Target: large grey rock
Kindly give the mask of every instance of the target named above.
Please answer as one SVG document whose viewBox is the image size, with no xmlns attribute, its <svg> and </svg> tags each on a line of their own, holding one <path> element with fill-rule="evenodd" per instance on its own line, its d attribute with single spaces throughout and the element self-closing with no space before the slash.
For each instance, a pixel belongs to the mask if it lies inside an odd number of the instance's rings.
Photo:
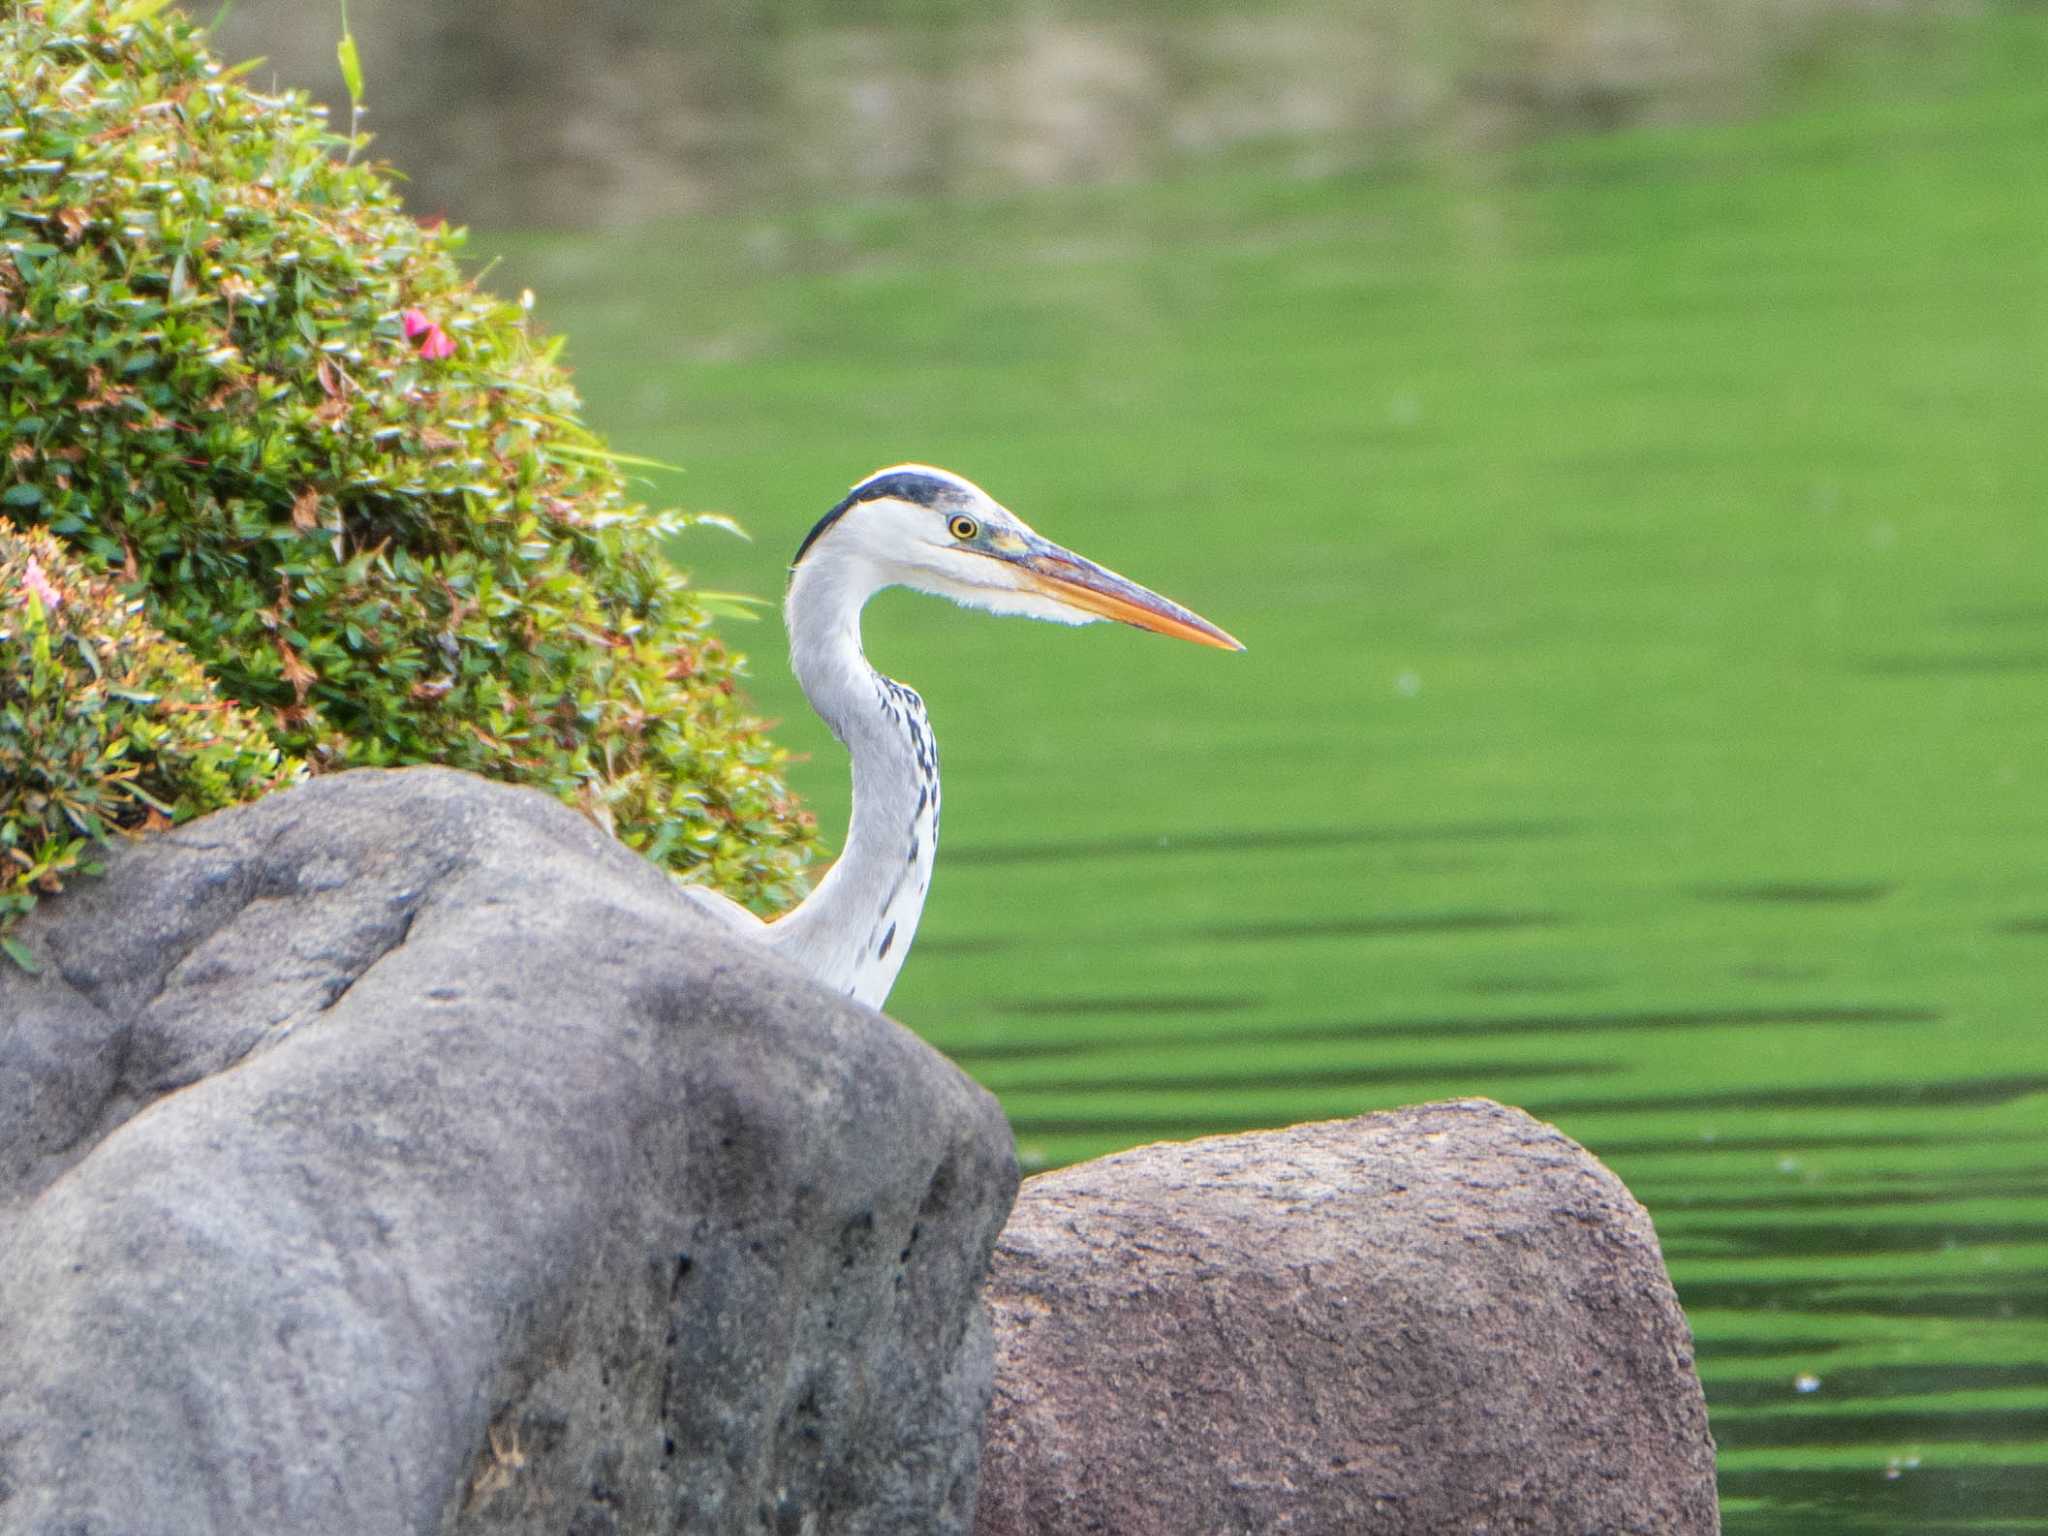
<svg viewBox="0 0 2048 1536">
<path fill-rule="evenodd" d="M 34 979 L 0 963 L 0 1531 L 11 1533 L 795 1532 L 952 1532 L 970 1522 L 990 1344 L 975 1292 L 1016 1181 L 1008 1131 L 991 1098 L 886 1018 L 838 999 L 710 927 L 656 871 L 550 799 L 437 770 L 341 775 L 120 852 L 107 875 L 44 905 L 22 932 L 46 968 Z"/>
<path fill-rule="evenodd" d="M 1686 1328 L 1647 1216 L 1615 1177 L 1575 1143 L 1518 1111 L 1470 1100 L 1266 1133 L 1148 1147 L 1027 1180 L 998 1248 L 989 1290 L 997 1337 L 997 1390 L 984 1453 L 979 1536 L 1195 1536 L 1279 1532 L 1302 1536 L 1432 1536 L 1455 1531 L 1568 1536 L 1701 1536 L 1718 1530 L 1713 1449 Z"/>
</svg>

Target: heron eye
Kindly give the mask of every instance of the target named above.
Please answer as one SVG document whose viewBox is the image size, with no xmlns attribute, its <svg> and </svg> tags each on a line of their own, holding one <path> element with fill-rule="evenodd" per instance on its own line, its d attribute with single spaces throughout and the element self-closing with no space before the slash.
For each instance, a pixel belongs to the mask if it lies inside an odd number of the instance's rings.
<svg viewBox="0 0 2048 1536">
<path fill-rule="evenodd" d="M 976 520 L 966 515 L 955 515 L 948 522 L 949 531 L 957 540 L 966 541 L 975 538 L 980 530 Z"/>
</svg>

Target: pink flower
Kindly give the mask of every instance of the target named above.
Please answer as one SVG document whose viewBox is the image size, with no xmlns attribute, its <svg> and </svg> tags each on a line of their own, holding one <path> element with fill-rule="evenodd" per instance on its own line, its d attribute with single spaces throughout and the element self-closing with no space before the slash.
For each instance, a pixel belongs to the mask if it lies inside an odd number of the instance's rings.
<svg viewBox="0 0 2048 1536">
<path fill-rule="evenodd" d="M 32 557 L 28 561 L 21 582 L 22 587 L 39 601 L 42 609 L 46 614 L 53 612 L 61 605 L 62 599 L 45 574 L 37 560 Z"/>
<path fill-rule="evenodd" d="M 442 328 L 418 308 L 407 308 L 401 317 L 404 334 L 409 341 L 415 342 L 420 357 L 430 360 L 442 360 L 454 355 L 457 349 L 455 342 Z"/>
</svg>

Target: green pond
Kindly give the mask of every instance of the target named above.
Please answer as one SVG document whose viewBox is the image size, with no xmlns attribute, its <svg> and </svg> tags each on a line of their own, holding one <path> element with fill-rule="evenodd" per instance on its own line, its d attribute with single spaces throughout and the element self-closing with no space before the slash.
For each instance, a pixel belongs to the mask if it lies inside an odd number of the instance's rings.
<svg viewBox="0 0 2048 1536">
<path fill-rule="evenodd" d="M 827 206 L 619 234 L 493 234 L 494 287 L 534 286 L 617 446 L 688 466 L 649 495 L 737 515 L 759 542 L 700 532 L 679 552 L 706 586 L 775 596 L 799 536 L 855 477 L 893 460 L 926 459 L 967 472 L 1042 531 L 1187 602 L 1248 642 L 1237 657 L 1123 630 L 1001 623 L 902 593 L 869 610 L 869 655 L 925 693 L 945 755 L 947 838 L 923 931 L 890 1008 L 1002 1096 L 1028 1167 L 1140 1143 L 1477 1094 L 1528 1107 L 1609 1161 L 1650 1208 L 1697 1335 L 1732 1533 L 2048 1531 L 2048 12 L 2020 9 L 1926 24 L 1904 42 L 1844 50 L 1749 120 L 1552 141 L 1511 151 L 1311 174 L 1278 147 L 1152 182 L 953 205 Z M 844 824 L 845 762 L 789 682 L 773 618 L 731 628 L 827 831 Z"/>
</svg>

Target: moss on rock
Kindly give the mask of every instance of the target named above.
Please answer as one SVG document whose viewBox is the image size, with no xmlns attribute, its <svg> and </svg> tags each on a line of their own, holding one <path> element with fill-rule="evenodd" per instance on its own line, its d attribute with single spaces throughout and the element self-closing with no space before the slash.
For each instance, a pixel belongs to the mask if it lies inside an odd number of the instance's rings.
<svg viewBox="0 0 2048 1536">
<path fill-rule="evenodd" d="M 692 520 L 633 502 L 616 460 L 584 425 L 553 341 L 532 335 L 526 310 L 475 288 L 457 267 L 460 234 L 407 217 L 383 171 L 361 163 L 302 94 L 265 94 L 210 57 L 192 22 L 147 0 L 46 0 L 14 6 L 0 37 L 0 430 L 0 516 L 44 529 L 144 602 L 149 623 L 193 658 L 220 697 L 310 771 L 431 761 L 542 788 L 585 809 L 650 857 L 769 911 L 800 895 L 812 828 L 780 779 L 784 760 L 734 688 L 740 669 L 661 547 Z"/>
</svg>

